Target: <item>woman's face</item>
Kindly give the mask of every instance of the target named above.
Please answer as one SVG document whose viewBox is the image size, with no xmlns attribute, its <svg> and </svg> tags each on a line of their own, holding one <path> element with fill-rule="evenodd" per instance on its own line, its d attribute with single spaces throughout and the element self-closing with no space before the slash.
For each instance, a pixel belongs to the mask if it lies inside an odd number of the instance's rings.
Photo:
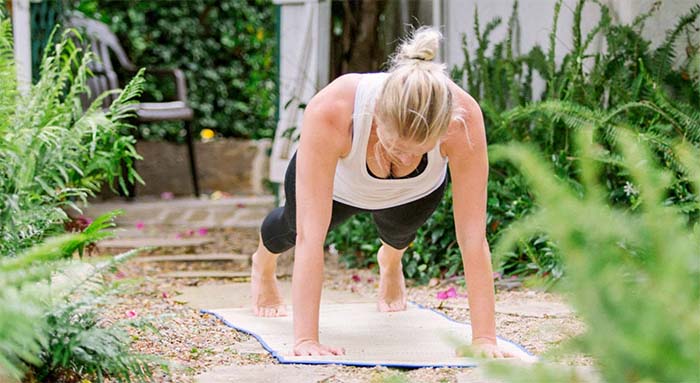
<svg viewBox="0 0 700 383">
<path fill-rule="evenodd" d="M 407 166 L 415 163 L 416 159 L 421 157 L 426 153 L 432 150 L 437 145 L 438 139 L 420 143 L 401 138 L 391 132 L 383 126 L 378 124 L 377 127 L 377 134 L 379 141 L 392 161 Z"/>
</svg>

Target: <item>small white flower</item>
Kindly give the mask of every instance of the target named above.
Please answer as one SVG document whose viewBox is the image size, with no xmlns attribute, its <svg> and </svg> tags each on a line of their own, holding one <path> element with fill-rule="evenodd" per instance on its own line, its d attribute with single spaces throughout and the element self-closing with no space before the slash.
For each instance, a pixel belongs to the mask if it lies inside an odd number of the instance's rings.
<svg viewBox="0 0 700 383">
<path fill-rule="evenodd" d="M 623 190 L 626 196 L 638 195 L 639 193 L 639 191 L 635 188 L 633 184 L 628 181 L 624 184 Z"/>
</svg>

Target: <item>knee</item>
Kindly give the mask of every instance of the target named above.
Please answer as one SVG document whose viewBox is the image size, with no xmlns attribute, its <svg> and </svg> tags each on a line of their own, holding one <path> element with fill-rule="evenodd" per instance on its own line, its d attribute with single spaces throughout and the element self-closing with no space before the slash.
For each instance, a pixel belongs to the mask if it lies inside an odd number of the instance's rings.
<svg viewBox="0 0 700 383">
<path fill-rule="evenodd" d="M 382 245 L 383 252 L 389 255 L 395 255 L 401 257 L 406 250 L 407 250 L 408 246 L 409 245 L 403 246 L 399 246 L 399 248 L 398 248 L 387 243 L 383 240 L 380 240 L 380 241 Z"/>
</svg>

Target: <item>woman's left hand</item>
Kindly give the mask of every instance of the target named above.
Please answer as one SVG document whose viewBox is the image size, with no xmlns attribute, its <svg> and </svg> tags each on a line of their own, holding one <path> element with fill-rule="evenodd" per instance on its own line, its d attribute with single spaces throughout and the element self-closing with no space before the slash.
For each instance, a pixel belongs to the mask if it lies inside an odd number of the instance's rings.
<svg viewBox="0 0 700 383">
<path fill-rule="evenodd" d="M 505 349 L 499 348 L 497 344 L 493 344 L 487 341 L 476 341 L 471 344 L 477 356 L 487 358 L 505 358 L 516 357 L 516 355 Z"/>
<path fill-rule="evenodd" d="M 518 356 L 498 346 L 494 341 L 486 339 L 477 339 L 473 340 L 471 346 L 468 351 L 463 349 L 462 350 L 458 349 L 458 354 L 462 356 L 471 356 L 485 358 L 514 358 Z"/>
</svg>

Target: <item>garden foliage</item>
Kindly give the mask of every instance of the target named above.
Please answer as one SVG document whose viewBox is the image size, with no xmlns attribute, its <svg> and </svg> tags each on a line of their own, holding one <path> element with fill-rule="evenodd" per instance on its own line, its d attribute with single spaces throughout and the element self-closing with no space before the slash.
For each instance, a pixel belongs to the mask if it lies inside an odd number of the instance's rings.
<svg viewBox="0 0 700 383">
<path fill-rule="evenodd" d="M 613 151 L 606 147 L 610 140 L 607 131 L 587 123 L 572 136 L 581 183 L 575 186 L 556 176 L 552 164 L 545 161 L 533 146 L 519 143 L 492 146 L 490 151 L 493 161 L 508 160 L 517 165 L 526 177 L 537 202 L 537 208 L 525 218 L 513 224 L 505 232 L 494 251 L 496 258 L 501 257 L 522 240 L 536 233 L 545 233 L 557 243 L 568 274 L 558 286 L 587 325 L 584 333 L 567 341 L 564 347 L 552 354 L 575 351 L 593 356 L 604 382 L 688 382 L 700 380 L 700 309 L 700 222 L 689 222 L 686 207 L 666 202 L 679 177 L 685 179 L 696 194 L 700 189 L 700 151 L 685 139 L 679 139 L 670 145 L 681 174 L 674 174 L 655 152 L 655 143 L 622 126 L 615 126 Z M 627 171 L 638 192 L 638 207 L 634 210 L 612 203 L 603 176 L 609 160 Z M 511 382 L 550 381 L 574 381 L 563 372 L 540 366 L 525 371 L 496 365 L 493 371 Z M 697 209 L 700 201 L 693 201 Z"/>
<path fill-rule="evenodd" d="M 131 127 L 123 121 L 130 113 L 129 106 L 139 94 L 143 81 L 142 74 L 138 75 L 128 84 L 108 110 L 102 110 L 100 97 L 85 111 L 78 96 L 87 90 L 86 81 L 89 75 L 88 63 L 92 60 L 92 54 L 84 54 L 71 38 L 64 37 L 47 51 L 42 62 L 40 78 L 26 96 L 18 94 L 13 61 L 9 21 L 4 19 L 0 24 L 0 95 L 0 255 L 13 255 L 53 234 L 62 232 L 64 223 L 68 218 L 63 208 L 74 205 L 74 201 L 83 199 L 100 189 L 103 182 L 117 178 L 122 188 L 125 182 L 121 164 L 126 164 L 128 181 L 139 179 L 133 168 L 133 162 L 139 157 L 134 148 L 134 138 L 124 132 Z"/>
<path fill-rule="evenodd" d="M 135 64 L 144 67 L 177 67 L 183 70 L 187 79 L 189 104 L 196 111 L 193 126 L 195 133 L 207 127 L 226 137 L 259 138 L 272 138 L 275 127 L 276 92 L 275 35 L 274 7 L 269 0 L 227 0 L 223 1 L 197 0 L 164 2 L 148 1 L 70 0 L 73 8 L 108 24 L 117 35 Z M 182 140 L 185 136 L 180 124 L 174 123 L 141 125 L 139 135 L 146 139 Z M 143 100 L 163 101 L 174 95 L 172 85 L 147 74 Z"/>
<path fill-rule="evenodd" d="M 103 182 L 116 177 L 124 187 L 124 177 L 132 180 L 138 177 L 133 168 L 133 161 L 138 158 L 125 119 L 130 113 L 130 105 L 139 94 L 143 80 L 140 73 L 125 88 L 106 111 L 101 106 L 102 95 L 84 111 L 79 95 L 85 91 L 91 57 L 75 43 L 81 36 L 69 37 L 66 32 L 57 42 L 52 40 L 43 57 L 39 78 L 26 95 L 18 93 L 9 20 L 0 11 L 0 381 L 37 381 L 76 382 L 84 379 L 104 381 L 108 378 L 123 381 L 150 381 L 154 359 L 134 354 L 129 349 L 130 337 L 126 331 L 127 323 L 100 323 L 101 303 L 114 289 L 100 278 L 133 253 L 128 253 L 102 264 L 80 277 L 67 272 L 87 267 L 85 263 L 69 260 L 77 254 L 83 254 L 84 246 L 106 237 L 114 214 L 98 217 L 80 233 L 62 234 L 69 217 L 64 210 L 99 189 Z"/>
<path fill-rule="evenodd" d="M 700 43 L 691 39 L 700 14 L 700 6 L 695 6 L 668 31 L 665 40 L 656 48 L 642 36 L 644 25 L 655 8 L 626 25 L 613 24 L 608 7 L 597 1 L 579 0 L 573 10 L 572 45 L 561 61 L 555 60 L 559 14 L 563 11 L 561 0 L 555 4 L 555 15 L 547 49 L 537 46 L 525 53 L 519 52 L 518 2 L 514 3 L 512 15 L 506 22 L 507 32 L 505 40 L 493 43 L 490 34 L 504 22 L 499 17 L 483 25 L 476 11 L 474 35 L 477 45 L 473 51 L 468 49 L 466 36 L 463 37 L 464 64 L 452 69 L 453 78 L 479 102 L 484 115 L 488 142 L 494 144 L 515 141 L 529 143 L 542 151 L 554 174 L 577 189 L 581 189 L 579 172 L 575 166 L 572 137 L 581 127 L 591 125 L 606 133 L 603 141 L 612 136 L 617 127 L 628 128 L 650 145 L 663 166 L 677 175 L 663 203 L 678 206 L 692 222 L 697 220 L 700 212 L 696 203 L 696 193 L 682 176 L 668 139 L 683 138 L 696 147 L 700 142 Z M 432 277 L 451 275 L 461 268 L 460 254 L 457 248 L 449 192 L 439 209 L 419 231 L 418 236 L 404 258 L 404 270 L 408 276 L 425 282 Z M 527 215 L 535 206 L 530 188 L 514 167 L 508 164 L 498 163 L 490 166 L 487 214 L 487 240 L 494 244 L 509 225 Z M 496 268 L 504 274 L 535 275 L 559 278 L 564 272 L 556 244 L 543 232 L 528 238 L 522 238 Z M 361 266 L 374 262 L 379 244 L 368 216 L 359 216 L 329 234 L 329 239 L 350 265 Z M 634 211 L 639 205 L 639 192 L 626 171 L 614 157 L 606 159 L 601 176 L 606 196 L 611 203 Z M 601 18 L 589 33 L 583 34 L 581 24 L 584 7 L 598 7 Z M 601 38 L 607 48 L 602 52 L 592 52 L 592 43 Z M 533 93 L 538 81 L 545 83 L 542 94 Z M 357 250 L 369 252 L 359 259 L 354 256 Z M 676 57 L 676 51 L 683 51 L 688 57 Z"/>
<path fill-rule="evenodd" d="M 27 250 L 15 257 L 3 257 L 0 262 L 0 346 L 0 380 L 21 380 L 32 382 L 75 382 L 89 379 L 102 382 L 109 378 L 119 381 L 150 381 L 153 373 L 153 365 L 161 362 L 154 357 L 136 354 L 130 350 L 131 339 L 127 327 L 144 329 L 148 323 L 120 321 L 108 324 L 99 322 L 104 304 L 117 290 L 115 285 L 105 282 L 102 276 L 114 270 L 117 265 L 134 255 L 134 251 L 117 256 L 82 275 L 68 272 L 72 270 L 85 270 L 86 263 L 69 260 L 75 252 L 80 251 L 88 244 L 110 235 L 105 229 L 111 226 L 111 214 L 96 219 L 84 232 L 53 237 Z"/>
</svg>

